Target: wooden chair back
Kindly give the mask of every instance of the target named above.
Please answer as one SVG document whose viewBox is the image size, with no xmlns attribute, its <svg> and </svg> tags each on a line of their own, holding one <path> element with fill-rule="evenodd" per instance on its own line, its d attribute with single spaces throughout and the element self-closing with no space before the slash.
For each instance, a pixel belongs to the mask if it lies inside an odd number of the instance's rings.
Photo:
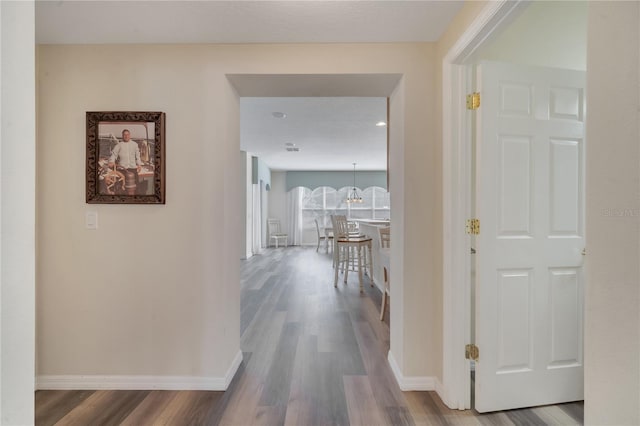
<svg viewBox="0 0 640 426">
<path fill-rule="evenodd" d="M 379 237 L 380 245 L 381 248 L 390 248 L 390 227 L 379 227 L 378 229 L 379 233 Z"/>
<path fill-rule="evenodd" d="M 346 216 L 342 215 L 332 215 L 331 217 L 332 221 L 334 237 L 337 239 L 342 238 L 347 238 L 349 235 L 349 231 L 348 224 Z"/>
</svg>

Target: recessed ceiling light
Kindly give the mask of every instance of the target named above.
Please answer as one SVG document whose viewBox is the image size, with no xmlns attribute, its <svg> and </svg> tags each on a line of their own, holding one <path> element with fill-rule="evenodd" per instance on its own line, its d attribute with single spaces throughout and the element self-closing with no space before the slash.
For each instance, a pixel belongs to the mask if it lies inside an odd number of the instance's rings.
<svg viewBox="0 0 640 426">
<path fill-rule="evenodd" d="M 376 123 L 376 126 L 379 127 L 384 127 L 386 126 L 386 122 L 382 121 L 380 121 Z"/>
<path fill-rule="evenodd" d="M 279 119 L 286 118 L 286 114 L 282 112 L 276 111 L 277 112 L 272 112 L 272 116 Z"/>
<path fill-rule="evenodd" d="M 297 147 L 295 143 L 288 142 L 284 144 L 285 146 L 285 150 L 289 152 L 298 152 L 300 151 L 299 147 Z"/>
</svg>

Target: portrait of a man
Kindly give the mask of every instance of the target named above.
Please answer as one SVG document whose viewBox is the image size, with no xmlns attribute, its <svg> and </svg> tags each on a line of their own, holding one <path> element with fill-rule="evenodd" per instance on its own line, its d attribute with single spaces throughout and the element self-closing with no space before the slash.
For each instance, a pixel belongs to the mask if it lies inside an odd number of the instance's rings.
<svg viewBox="0 0 640 426">
<path fill-rule="evenodd" d="M 153 122 L 147 123 L 127 123 L 119 124 L 103 122 L 99 124 L 100 157 L 98 161 L 100 166 L 99 193 L 103 194 L 136 195 L 153 195 L 153 174 L 154 166 L 152 162 L 154 141 Z"/>
<path fill-rule="evenodd" d="M 163 127 L 159 133 L 159 124 L 163 126 L 164 113 L 87 113 L 88 129 L 87 202 L 135 203 L 156 202 L 163 199 L 164 184 L 160 180 L 164 176 L 158 173 L 158 167 L 162 167 L 161 161 L 162 140 L 158 136 L 164 136 Z M 161 114 L 161 120 L 146 121 L 134 120 L 127 120 L 128 114 Z M 95 122 L 89 119 L 96 118 Z"/>
</svg>

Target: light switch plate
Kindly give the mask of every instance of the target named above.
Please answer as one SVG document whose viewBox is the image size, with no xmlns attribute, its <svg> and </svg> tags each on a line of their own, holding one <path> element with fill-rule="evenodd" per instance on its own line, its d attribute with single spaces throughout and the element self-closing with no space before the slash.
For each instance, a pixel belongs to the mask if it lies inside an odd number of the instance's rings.
<svg viewBox="0 0 640 426">
<path fill-rule="evenodd" d="M 85 223 L 86 229 L 89 229 L 94 230 L 98 228 L 98 216 L 97 212 L 93 211 L 89 211 L 85 213 Z"/>
</svg>

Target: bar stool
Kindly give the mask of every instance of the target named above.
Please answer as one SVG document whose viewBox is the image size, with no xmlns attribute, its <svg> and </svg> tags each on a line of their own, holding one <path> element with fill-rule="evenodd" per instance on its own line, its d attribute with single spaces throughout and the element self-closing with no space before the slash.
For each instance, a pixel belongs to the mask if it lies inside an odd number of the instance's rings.
<svg viewBox="0 0 640 426">
<path fill-rule="evenodd" d="M 332 216 L 332 220 L 334 232 L 334 287 L 337 287 L 338 277 L 338 272 L 341 267 L 345 275 L 344 282 L 346 283 L 348 279 L 348 273 L 350 269 L 358 272 L 360 292 L 363 293 L 363 274 L 368 266 L 368 274 L 370 278 L 373 276 L 373 265 L 371 253 L 372 247 L 372 238 L 361 235 L 350 235 L 345 216 Z"/>
<path fill-rule="evenodd" d="M 337 259 L 341 259 L 340 258 L 341 253 L 336 253 L 337 244 L 336 243 L 336 237 L 346 237 L 351 235 L 349 229 L 348 222 L 346 216 L 342 215 L 331 215 L 330 217 L 332 224 L 333 237 L 334 237 L 332 241 L 333 245 L 333 267 L 336 268 Z"/>
</svg>

